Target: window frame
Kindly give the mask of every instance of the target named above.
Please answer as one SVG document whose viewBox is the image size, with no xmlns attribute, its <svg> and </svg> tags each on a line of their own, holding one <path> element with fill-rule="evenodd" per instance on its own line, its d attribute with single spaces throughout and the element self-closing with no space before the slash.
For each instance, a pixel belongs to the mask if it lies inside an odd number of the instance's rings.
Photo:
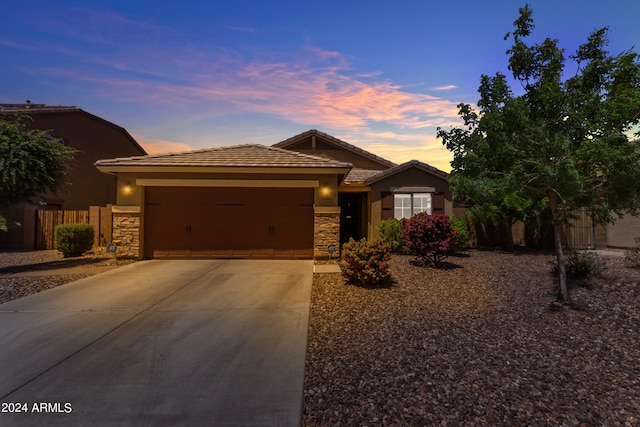
<svg viewBox="0 0 640 427">
<path fill-rule="evenodd" d="M 433 193 L 429 192 L 393 192 L 393 218 L 400 219 L 409 218 L 418 213 L 426 211 L 428 214 L 432 214 L 433 210 Z M 419 195 L 420 206 L 417 206 L 416 200 Z M 409 206 L 406 206 L 406 201 L 409 200 Z M 428 202 L 424 204 L 424 200 L 428 200 Z M 411 215 L 406 216 L 407 212 Z M 400 203 L 397 201 L 403 201 Z"/>
</svg>

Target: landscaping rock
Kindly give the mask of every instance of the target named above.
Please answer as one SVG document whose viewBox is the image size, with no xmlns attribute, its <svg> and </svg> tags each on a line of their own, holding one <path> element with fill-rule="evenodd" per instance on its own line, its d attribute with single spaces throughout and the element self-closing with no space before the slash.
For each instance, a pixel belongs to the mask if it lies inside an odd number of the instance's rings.
<svg viewBox="0 0 640 427">
<path fill-rule="evenodd" d="M 547 254 L 519 254 L 473 251 L 469 257 L 450 258 L 446 270 L 413 266 L 408 256 L 394 256 L 391 261 L 392 286 L 376 289 L 347 285 L 339 274 L 315 274 L 313 284 L 305 384 L 303 426 L 390 425 L 414 426 L 423 425 L 477 426 L 496 425 L 561 425 L 565 426 L 608 425 L 634 426 L 640 424 L 640 270 L 626 268 L 621 257 L 600 257 L 603 266 L 601 276 L 590 280 L 589 287 L 573 287 L 571 305 L 554 303 L 555 278 L 550 274 L 551 256 Z"/>
</svg>

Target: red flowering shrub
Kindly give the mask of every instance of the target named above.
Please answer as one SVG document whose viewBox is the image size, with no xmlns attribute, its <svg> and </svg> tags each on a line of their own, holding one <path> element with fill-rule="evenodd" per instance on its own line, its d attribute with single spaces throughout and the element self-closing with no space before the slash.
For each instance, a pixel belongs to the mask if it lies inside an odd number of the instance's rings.
<svg viewBox="0 0 640 427">
<path fill-rule="evenodd" d="M 436 266 L 449 255 L 451 245 L 458 235 L 457 231 L 452 229 L 448 216 L 440 215 L 431 215 L 425 212 L 416 214 L 411 218 L 403 220 L 403 224 L 402 229 L 405 242 L 405 248 L 408 252 L 416 257 L 416 261 L 423 265 Z"/>
<path fill-rule="evenodd" d="M 391 256 L 391 251 L 390 247 L 381 241 L 374 241 L 368 242 L 365 238 L 357 242 L 352 238 L 342 246 L 342 258 L 340 265 L 342 273 L 350 282 L 364 286 L 375 286 L 389 278 L 389 266 L 388 262 Z"/>
</svg>

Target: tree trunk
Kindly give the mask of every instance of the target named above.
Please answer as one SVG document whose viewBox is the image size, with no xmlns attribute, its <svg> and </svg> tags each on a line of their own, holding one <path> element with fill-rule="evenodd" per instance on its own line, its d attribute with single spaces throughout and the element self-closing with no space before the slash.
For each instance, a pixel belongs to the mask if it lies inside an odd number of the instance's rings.
<svg viewBox="0 0 640 427">
<path fill-rule="evenodd" d="M 556 255 L 557 259 L 558 271 L 558 289 L 559 295 L 564 302 L 569 302 L 570 296 L 568 291 L 566 275 L 566 270 L 563 250 L 562 243 L 562 225 L 554 220 L 554 239 Z"/>
<path fill-rule="evenodd" d="M 562 224 L 558 207 L 556 192 L 550 192 L 549 197 L 549 202 L 552 213 L 554 234 L 554 243 L 557 261 L 558 271 L 558 296 L 565 302 L 570 302 L 570 297 L 567 284 L 566 270 L 563 250 L 562 241 Z"/>
<path fill-rule="evenodd" d="M 516 253 L 515 248 L 513 234 L 513 222 L 510 218 L 506 220 L 507 233 L 508 237 L 508 246 L 511 253 Z"/>
</svg>

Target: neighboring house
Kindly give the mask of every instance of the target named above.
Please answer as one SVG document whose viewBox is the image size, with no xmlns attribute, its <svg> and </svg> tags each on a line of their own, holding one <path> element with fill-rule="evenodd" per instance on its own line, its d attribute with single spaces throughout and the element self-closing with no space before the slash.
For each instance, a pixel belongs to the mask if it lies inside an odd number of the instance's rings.
<svg viewBox="0 0 640 427">
<path fill-rule="evenodd" d="M 17 114 L 26 114 L 32 119 L 31 126 L 35 129 L 48 130 L 64 144 L 78 150 L 71 169 L 66 179 L 68 183 L 56 194 L 42 194 L 32 198 L 33 204 L 14 205 L 5 212 L 8 219 L 20 222 L 23 226 L 6 233 L 0 233 L 0 249 L 34 249 L 34 209 L 86 210 L 90 206 L 103 206 L 116 203 L 116 177 L 100 173 L 93 165 L 97 160 L 112 157 L 146 155 L 145 151 L 131 136 L 125 129 L 76 107 L 66 106 L 52 106 L 27 103 L 25 104 L 0 104 L 0 118 L 10 118 Z"/>
<path fill-rule="evenodd" d="M 379 221 L 392 217 L 403 218 L 422 211 L 452 215 L 452 203 L 445 173 L 422 162 L 412 161 L 398 165 L 324 133 L 311 130 L 269 147 L 255 144 L 224 147 L 187 152 L 99 160 L 95 165 L 100 171 L 116 175 L 119 189 L 117 203 L 113 208 L 113 242 L 119 245 L 118 253 L 143 258 L 172 257 L 204 257 L 325 258 L 330 247 L 336 248 L 349 238 L 376 238 Z"/>
<path fill-rule="evenodd" d="M 618 219 L 612 224 L 608 224 L 606 228 L 606 239 L 608 247 L 617 248 L 630 248 L 637 247 L 640 242 L 636 239 L 640 239 L 640 216 L 625 215 Z"/>
</svg>

